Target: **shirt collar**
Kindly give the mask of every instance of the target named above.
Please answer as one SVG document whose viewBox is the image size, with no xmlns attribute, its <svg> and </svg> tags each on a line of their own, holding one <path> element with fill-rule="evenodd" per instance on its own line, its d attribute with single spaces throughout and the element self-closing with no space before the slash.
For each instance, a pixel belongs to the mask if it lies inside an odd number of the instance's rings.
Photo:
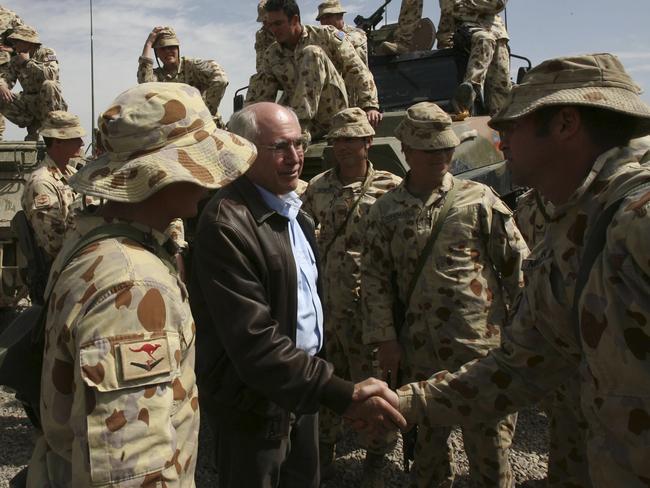
<svg viewBox="0 0 650 488">
<path fill-rule="evenodd" d="M 43 165 L 47 167 L 48 170 L 52 176 L 56 181 L 66 180 L 67 177 L 71 176 L 76 173 L 76 169 L 69 165 L 66 165 L 66 174 L 63 174 L 59 168 L 54 160 L 46 153 L 45 157 L 43 161 Z"/>
<path fill-rule="evenodd" d="M 288 193 L 283 195 L 276 195 L 270 192 L 266 189 L 256 184 L 254 184 L 266 204 L 273 210 L 291 221 L 296 219 L 302 204 L 302 201 L 294 191 Z"/>
</svg>

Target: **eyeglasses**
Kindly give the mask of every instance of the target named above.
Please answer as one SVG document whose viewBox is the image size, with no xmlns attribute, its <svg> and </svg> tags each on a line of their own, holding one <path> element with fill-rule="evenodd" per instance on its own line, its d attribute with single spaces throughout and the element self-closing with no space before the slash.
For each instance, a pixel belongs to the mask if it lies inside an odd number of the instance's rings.
<svg viewBox="0 0 650 488">
<path fill-rule="evenodd" d="M 306 136 L 304 136 L 293 140 L 283 140 L 276 143 L 272 145 L 266 145 L 258 144 L 257 147 L 267 149 L 271 151 L 276 154 L 285 154 L 289 153 L 292 147 L 297 153 L 303 153 L 307 146 L 308 146 L 309 140 Z"/>
</svg>

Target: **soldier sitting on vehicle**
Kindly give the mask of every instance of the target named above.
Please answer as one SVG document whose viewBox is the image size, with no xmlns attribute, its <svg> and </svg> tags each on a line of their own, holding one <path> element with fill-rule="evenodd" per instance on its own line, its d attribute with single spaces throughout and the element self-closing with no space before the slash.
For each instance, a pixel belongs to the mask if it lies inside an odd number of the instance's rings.
<svg viewBox="0 0 650 488">
<path fill-rule="evenodd" d="M 257 22 L 263 25 L 256 31 L 255 38 L 256 66 L 256 72 L 260 72 L 262 69 L 263 61 L 263 57 L 267 49 L 275 42 L 275 38 L 268 28 L 265 18 L 266 13 L 264 8 L 267 0 L 262 0 L 258 3 L 257 12 L 258 13 Z"/>
<path fill-rule="evenodd" d="M 142 54 L 139 59 L 137 75 L 138 83 L 153 82 L 167 82 L 186 83 L 196 88 L 200 91 L 205 102 L 219 126 L 223 126 L 218 112 L 219 106 L 229 81 L 224 70 L 216 61 L 180 56 L 180 43 L 174 30 L 170 27 L 156 26 L 149 34 L 143 48 Z M 153 69 L 153 53 L 157 62 L 162 61 L 162 66 Z"/>
<path fill-rule="evenodd" d="M 0 66 L 4 65 L 10 61 L 13 48 L 8 43 L 6 38 L 12 33 L 15 28 L 23 24 L 22 19 L 14 12 L 0 5 Z M 2 140 L 5 128 L 5 123 L 4 118 L 0 113 L 0 140 Z"/>
<path fill-rule="evenodd" d="M 61 87 L 59 83 L 59 69 L 56 54 L 53 50 L 42 45 L 36 30 L 26 25 L 20 25 L 6 38 L 12 43 L 15 54 L 9 62 L 0 66 L 0 113 L 18 126 L 27 128 L 27 135 L 24 140 L 37 141 L 40 127 L 50 111 L 67 110 L 67 105 L 62 96 Z M 23 91 L 18 94 L 11 91 L 17 80 L 20 84 Z"/>
<path fill-rule="evenodd" d="M 248 90 L 246 104 L 264 101 L 275 101 L 278 91 L 284 91 L 281 103 L 294 109 L 299 118 L 303 130 L 310 132 L 313 139 L 323 134 L 329 129 L 333 115 L 348 107 L 348 93 L 355 93 L 357 106 L 365 110 L 369 121 L 373 126 L 378 124 L 382 117 L 379 111 L 377 91 L 372 74 L 355 51 L 346 34 L 330 26 L 320 27 L 302 25 L 298 6 L 294 0 L 269 0 L 265 5 L 267 25 L 277 41 L 266 50 L 261 75 L 256 77 Z"/>
<path fill-rule="evenodd" d="M 46 156 L 41 166 L 31 173 L 26 183 L 22 197 L 22 207 L 33 231 L 37 244 L 49 258 L 54 259 L 62 247 L 63 238 L 71 205 L 78 196 L 68 184 L 67 178 L 77 172 L 74 166 L 69 164 L 71 159 L 80 156 L 84 144 L 82 139 L 86 134 L 77 116 L 64 111 L 54 111 L 49 114 L 43 125 L 41 133 L 46 145 Z"/>
<path fill-rule="evenodd" d="M 364 31 L 358 28 L 345 23 L 343 17 L 346 12 L 341 5 L 340 0 L 326 0 L 318 6 L 318 15 L 316 19 L 322 26 L 330 25 L 347 34 L 348 38 L 354 47 L 356 52 L 366 65 L 368 64 L 368 54 L 367 37 Z"/>
</svg>

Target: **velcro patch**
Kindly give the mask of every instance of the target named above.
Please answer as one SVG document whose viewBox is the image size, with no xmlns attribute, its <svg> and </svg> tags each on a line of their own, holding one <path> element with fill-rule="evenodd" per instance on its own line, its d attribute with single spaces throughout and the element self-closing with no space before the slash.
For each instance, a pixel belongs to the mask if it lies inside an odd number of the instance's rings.
<svg viewBox="0 0 650 488">
<path fill-rule="evenodd" d="M 47 61 L 57 61 L 57 56 L 53 54 L 51 54 L 47 56 Z"/>
<path fill-rule="evenodd" d="M 345 38 L 346 34 L 342 31 L 337 31 L 336 36 L 340 41 L 343 41 Z"/>
<path fill-rule="evenodd" d="M 158 339 L 127 341 L 119 344 L 119 348 L 122 367 L 122 376 L 124 381 L 128 381 L 168 373 L 171 371 L 171 364 L 169 348 L 167 337 L 163 337 Z"/>
<path fill-rule="evenodd" d="M 37 210 L 38 209 L 51 206 L 50 205 L 50 196 L 46 194 L 40 194 L 35 196 L 34 202 L 34 206 Z"/>
</svg>

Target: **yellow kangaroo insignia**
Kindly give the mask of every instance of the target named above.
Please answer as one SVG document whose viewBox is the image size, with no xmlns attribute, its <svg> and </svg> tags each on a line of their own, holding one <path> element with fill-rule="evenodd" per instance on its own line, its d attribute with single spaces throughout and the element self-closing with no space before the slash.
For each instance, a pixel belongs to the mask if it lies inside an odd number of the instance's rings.
<svg viewBox="0 0 650 488">
<path fill-rule="evenodd" d="M 119 351 L 122 364 L 122 376 L 124 381 L 129 381 L 171 372 L 171 365 L 168 341 L 166 337 L 147 340 L 140 340 L 124 342 L 119 344 Z"/>
</svg>

